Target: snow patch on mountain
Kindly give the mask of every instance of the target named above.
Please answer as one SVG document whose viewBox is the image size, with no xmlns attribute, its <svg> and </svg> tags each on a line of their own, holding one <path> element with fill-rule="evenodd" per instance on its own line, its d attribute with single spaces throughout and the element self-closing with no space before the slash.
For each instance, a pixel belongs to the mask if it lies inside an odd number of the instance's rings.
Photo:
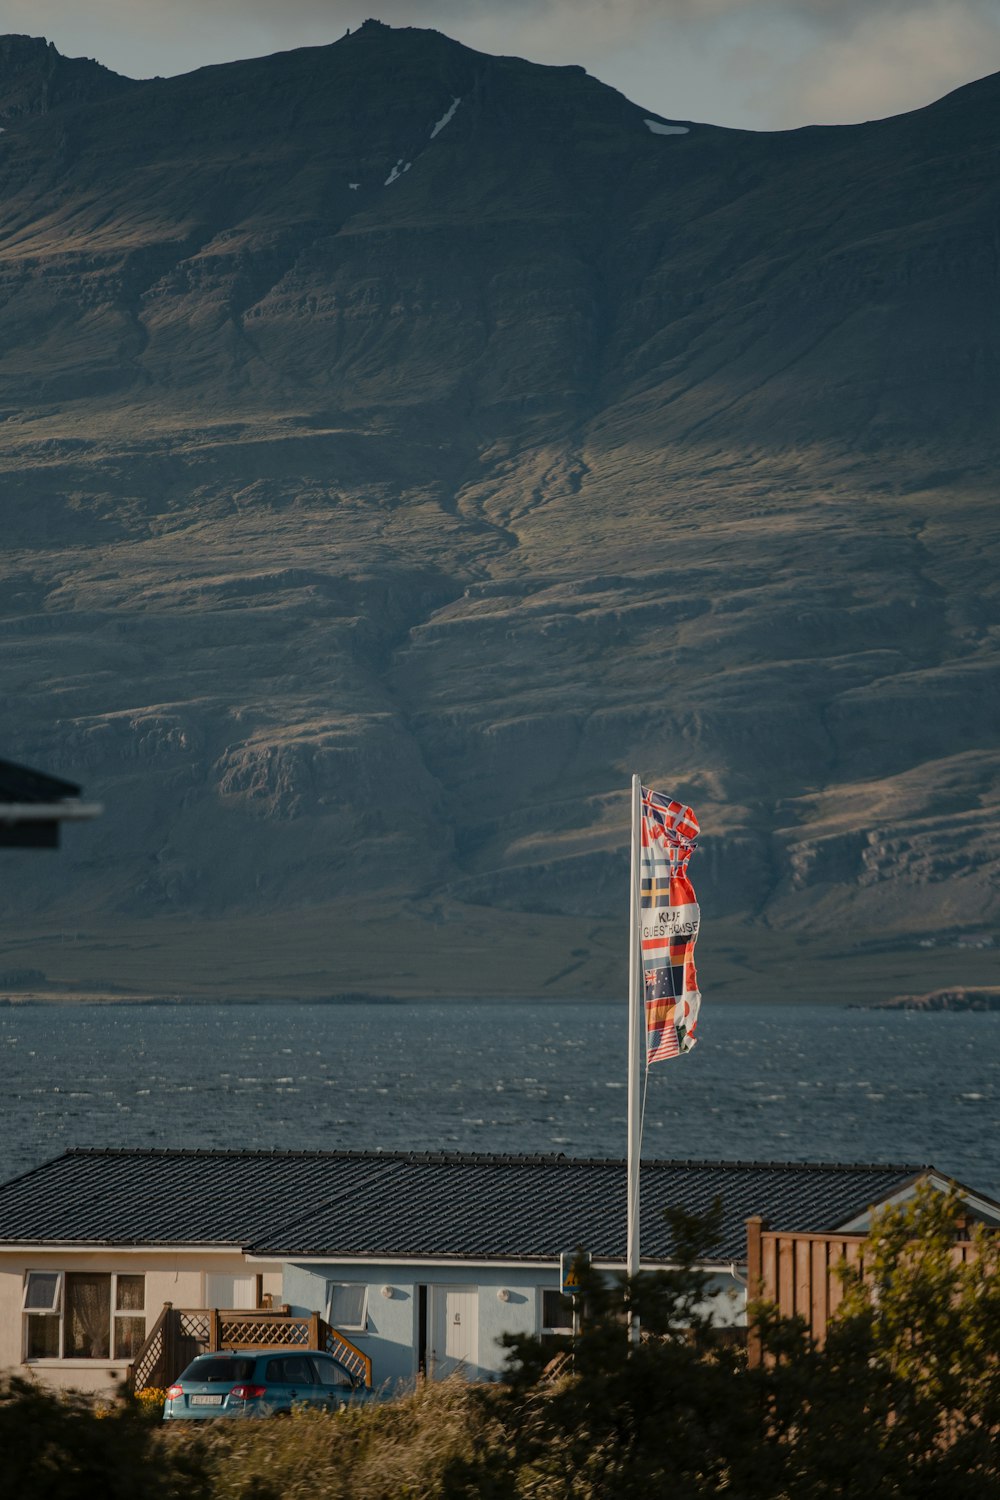
<svg viewBox="0 0 1000 1500">
<path fill-rule="evenodd" d="M 453 117 L 461 101 L 461 96 L 454 96 L 451 105 L 444 115 L 436 122 L 430 133 L 430 139 L 433 139 L 446 127 Z"/>
<path fill-rule="evenodd" d="M 400 158 L 396 162 L 391 171 L 384 184 L 386 186 L 390 185 L 401 177 L 405 172 L 409 171 L 412 164 L 411 162 L 404 162 L 404 158 Z"/>
<path fill-rule="evenodd" d="M 679 135 L 689 133 L 689 127 L 668 124 L 645 117 L 644 123 L 651 132 L 658 135 Z"/>
</svg>

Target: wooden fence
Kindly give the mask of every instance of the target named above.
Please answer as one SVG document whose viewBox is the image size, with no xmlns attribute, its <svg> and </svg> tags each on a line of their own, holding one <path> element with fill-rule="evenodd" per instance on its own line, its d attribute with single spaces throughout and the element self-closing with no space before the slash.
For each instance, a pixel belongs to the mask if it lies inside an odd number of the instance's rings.
<svg viewBox="0 0 1000 1500">
<path fill-rule="evenodd" d="M 813 1339 L 821 1345 L 825 1338 L 827 1325 L 842 1300 L 844 1289 L 840 1271 L 843 1266 L 865 1273 L 864 1256 L 865 1236 L 860 1234 L 798 1233 L 769 1231 L 759 1216 L 747 1220 L 748 1301 L 759 1299 L 775 1304 L 782 1315 L 803 1317 Z M 762 1358 L 760 1337 L 748 1312 L 747 1346 L 750 1365 L 759 1365 Z M 955 1262 L 964 1264 L 976 1250 L 968 1239 L 956 1239 L 952 1253 Z"/>
</svg>

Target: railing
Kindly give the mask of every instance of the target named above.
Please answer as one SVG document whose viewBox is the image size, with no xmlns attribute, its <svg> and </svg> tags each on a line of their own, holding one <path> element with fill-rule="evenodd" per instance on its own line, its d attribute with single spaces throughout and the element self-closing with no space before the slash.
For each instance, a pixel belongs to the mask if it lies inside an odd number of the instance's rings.
<svg viewBox="0 0 1000 1500">
<path fill-rule="evenodd" d="M 325 1342 L 318 1344 L 319 1348 L 324 1349 L 336 1356 L 347 1369 L 369 1389 L 372 1385 L 372 1364 L 370 1356 L 358 1347 L 337 1330 L 324 1323 L 323 1326 L 326 1331 Z"/>
<path fill-rule="evenodd" d="M 165 1364 L 166 1328 L 171 1319 L 172 1304 L 168 1302 L 164 1306 L 135 1359 L 128 1369 L 127 1382 L 131 1390 L 136 1391 L 161 1384 L 159 1373 Z"/>
<path fill-rule="evenodd" d="M 803 1317 L 810 1335 L 819 1346 L 824 1342 L 827 1326 L 843 1299 L 845 1289 L 840 1269 L 846 1267 L 865 1275 L 864 1234 L 788 1233 L 767 1230 L 760 1216 L 747 1220 L 747 1259 L 748 1299 L 774 1303 L 783 1317 Z M 759 1366 L 763 1358 L 759 1332 L 748 1316 L 747 1345 L 749 1364 Z M 968 1239 L 958 1239 L 951 1248 L 954 1262 L 964 1264 L 975 1252 L 975 1247 Z"/>
<path fill-rule="evenodd" d="M 316 1313 L 293 1316 L 286 1307 L 277 1310 L 211 1309 L 176 1309 L 167 1302 L 128 1371 L 127 1382 L 132 1391 L 169 1384 L 186 1365 L 199 1354 L 226 1349 L 320 1349 L 333 1353 L 354 1376 L 370 1388 L 372 1381 L 371 1358 Z"/>
</svg>

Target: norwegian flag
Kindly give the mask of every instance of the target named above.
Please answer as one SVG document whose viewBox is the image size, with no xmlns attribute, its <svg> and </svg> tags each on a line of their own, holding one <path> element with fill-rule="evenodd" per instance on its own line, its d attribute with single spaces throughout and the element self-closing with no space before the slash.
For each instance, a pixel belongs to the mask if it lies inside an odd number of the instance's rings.
<svg viewBox="0 0 1000 1500">
<path fill-rule="evenodd" d="M 700 1001 L 694 955 L 700 922 L 700 909 L 686 871 L 700 831 L 693 809 L 645 787 L 641 788 L 640 939 L 645 998 L 647 1064 L 689 1051 L 694 1045 Z"/>
</svg>

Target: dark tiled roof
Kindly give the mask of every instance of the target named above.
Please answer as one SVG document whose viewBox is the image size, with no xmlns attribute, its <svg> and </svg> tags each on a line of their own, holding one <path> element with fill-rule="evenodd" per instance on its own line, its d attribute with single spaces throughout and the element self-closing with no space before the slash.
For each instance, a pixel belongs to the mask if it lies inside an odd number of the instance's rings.
<svg viewBox="0 0 1000 1500">
<path fill-rule="evenodd" d="M 74 1150 L 0 1187 L 0 1243 L 124 1245 L 234 1245 L 277 1256 L 467 1257 L 481 1259 L 549 1259 L 581 1245 L 600 1258 L 625 1258 L 626 1171 L 623 1161 L 512 1156 L 297 1152 Z M 642 1249 L 645 1259 L 670 1259 L 671 1245 L 663 1210 L 674 1205 L 699 1214 L 721 1197 L 725 1224 L 717 1257 L 743 1259 L 746 1217 L 760 1213 L 775 1230 L 832 1231 L 931 1168 L 915 1166 L 735 1162 L 651 1161 L 642 1169 Z"/>
<path fill-rule="evenodd" d="M 45 803 L 78 796 L 81 790 L 78 785 L 5 760 L 0 759 L 0 803 Z"/>
</svg>

